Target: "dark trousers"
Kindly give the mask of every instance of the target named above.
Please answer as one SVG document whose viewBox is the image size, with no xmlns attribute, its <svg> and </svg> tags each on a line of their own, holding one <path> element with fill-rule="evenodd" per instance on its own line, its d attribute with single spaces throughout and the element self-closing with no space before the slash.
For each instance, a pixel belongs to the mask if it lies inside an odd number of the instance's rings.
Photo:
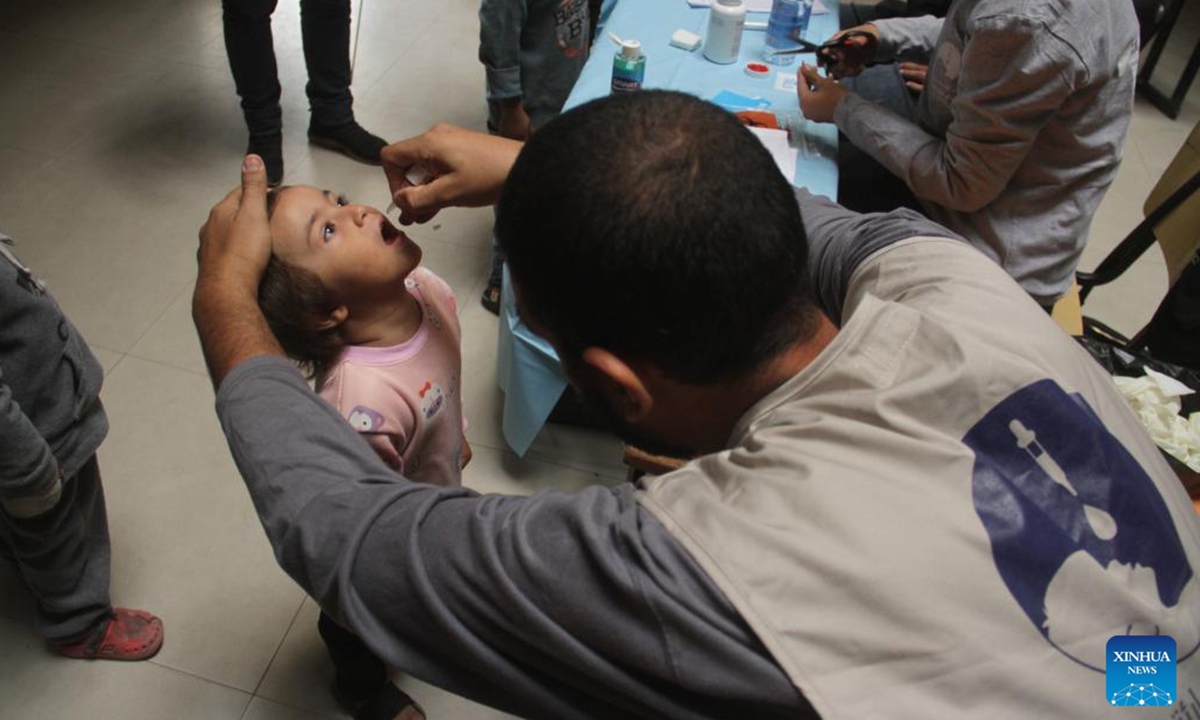
<svg viewBox="0 0 1200 720">
<path fill-rule="evenodd" d="M 60 499 L 50 511 L 31 518 L 14 518 L 0 509 L 0 547 L 13 561 L 37 602 L 37 629 L 47 640 L 58 643 L 79 641 L 112 614 L 109 587 L 111 554 L 103 490 L 97 461 L 94 454 L 78 473 L 64 482 Z"/>
<path fill-rule="evenodd" d="M 362 641 L 358 636 L 341 626 L 325 613 L 321 612 L 318 623 L 318 630 L 334 663 L 336 674 L 335 682 L 338 694 L 352 701 L 368 699 L 388 681 L 386 666 Z"/>
<path fill-rule="evenodd" d="M 838 181 L 838 202 L 849 209 L 859 212 L 886 212 L 901 207 L 907 207 L 923 213 L 922 206 L 903 180 L 893 174 L 869 154 L 855 146 L 843 135 L 839 134 Z M 904 82 L 895 64 L 885 64 L 867 67 L 861 75 L 843 80 L 842 85 L 867 100 L 880 104 L 905 118 L 914 117 L 915 98 Z"/>
<path fill-rule="evenodd" d="M 273 46 L 271 17 L 278 0 L 222 0 L 225 45 L 250 135 L 278 134 L 282 128 L 280 101 L 281 90 Z M 350 0 L 301 0 L 301 21 L 305 60 L 309 79 L 306 88 L 313 123 L 325 126 L 341 125 L 353 120 L 349 48 L 350 38 Z"/>
</svg>

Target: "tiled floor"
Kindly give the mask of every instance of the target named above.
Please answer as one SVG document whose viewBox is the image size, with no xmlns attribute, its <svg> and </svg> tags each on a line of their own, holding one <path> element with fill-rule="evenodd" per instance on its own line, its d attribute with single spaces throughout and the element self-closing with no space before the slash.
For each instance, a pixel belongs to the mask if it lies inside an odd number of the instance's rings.
<svg viewBox="0 0 1200 720">
<path fill-rule="evenodd" d="M 5 565 L 0 575 L 0 718 L 275 720 L 340 716 L 326 691 L 331 669 L 315 632 L 316 608 L 276 566 L 226 449 L 189 315 L 196 233 L 210 206 L 235 183 L 246 136 L 225 58 L 218 0 L 3 0 L 0 17 L 0 228 L 20 240 L 18 251 L 44 278 L 96 351 L 108 374 L 103 395 L 113 428 L 101 451 L 114 544 L 113 593 L 117 603 L 150 608 L 166 620 L 167 642 L 152 662 L 125 665 L 62 660 L 49 654 L 31 628 L 31 600 Z M 414 232 L 429 265 L 459 292 L 467 366 L 465 396 L 475 454 L 464 481 L 480 490 L 518 493 L 620 480 L 619 445 L 611 438 L 558 426 L 544 432 L 523 461 L 506 450 L 499 431 L 499 400 L 492 373 L 497 323 L 476 302 L 486 278 L 490 210 L 450 210 Z M 358 119 L 390 140 L 415 134 L 439 119 L 482 129 L 482 71 L 476 58 L 477 25 L 474 0 L 374 0 L 363 11 L 354 87 Z M 305 144 L 307 118 L 297 0 L 284 0 L 275 15 L 276 48 L 284 90 L 287 181 L 335 188 L 381 208 L 389 198 L 380 171 Z M 1200 93 L 1193 91 L 1181 119 L 1173 122 L 1140 101 L 1121 173 L 1101 211 L 1083 267 L 1089 267 L 1140 218 L 1142 200 L 1200 115 Z M 1152 252 L 1126 280 L 1095 293 L 1087 309 L 1123 329 L 1134 329 L 1147 317 L 1162 289 L 1162 263 Z M 437 718 L 497 718 L 503 716 L 407 678 L 401 682 Z M 1180 38 L 1195 38 L 1197 8 L 1192 2 Z M 1174 49 L 1163 62 L 1163 72 L 1179 72 L 1181 50 Z"/>
</svg>

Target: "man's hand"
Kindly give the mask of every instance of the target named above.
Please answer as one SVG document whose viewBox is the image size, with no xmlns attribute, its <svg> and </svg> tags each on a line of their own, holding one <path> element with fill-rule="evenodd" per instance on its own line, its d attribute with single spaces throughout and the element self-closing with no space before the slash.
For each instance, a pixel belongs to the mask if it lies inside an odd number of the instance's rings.
<svg viewBox="0 0 1200 720">
<path fill-rule="evenodd" d="M 267 181 L 261 158 L 251 154 L 243 160 L 241 186 L 233 190 L 211 210 L 209 217 L 200 230 L 200 244 L 197 255 L 199 267 L 193 299 L 193 316 L 213 384 L 217 389 L 229 372 L 241 362 L 254 356 L 267 354 L 282 355 L 282 351 L 266 323 L 257 304 L 257 292 L 262 273 L 271 255 L 271 240 L 266 208 Z"/>
<path fill-rule="evenodd" d="M 803 115 L 814 122 L 832 122 L 838 105 L 847 92 L 835 79 L 821 76 L 816 67 L 803 63 L 798 72 L 797 90 Z"/>
<path fill-rule="evenodd" d="M 247 155 L 242 166 L 242 185 L 232 191 L 212 209 L 199 234 L 200 242 L 198 253 L 199 271 L 198 282 L 217 280 L 256 292 L 263 271 L 271 255 L 271 239 L 266 207 L 267 181 L 261 158 L 256 155 Z"/>
<path fill-rule="evenodd" d="M 840 31 L 831 37 L 827 43 L 837 43 L 832 46 L 822 49 L 822 54 L 830 58 L 829 65 L 831 75 L 836 78 L 859 75 L 868 64 L 873 60 L 876 49 L 879 45 L 880 35 L 878 28 L 871 23 L 867 23 Z"/>
<path fill-rule="evenodd" d="M 442 208 L 452 206 L 479 207 L 491 205 L 498 199 L 504 182 L 522 147 L 522 143 L 472 131 L 446 124 L 438 124 L 422 135 L 392 144 L 382 151 L 381 157 L 394 202 L 401 211 L 400 222 L 405 225 L 429 221 Z M 434 177 L 428 183 L 414 186 L 404 176 L 413 165 L 423 168 Z"/>
<path fill-rule="evenodd" d="M 919 94 L 923 91 L 928 70 L 928 65 L 920 63 L 910 62 L 903 62 L 898 64 L 898 70 L 907 87 L 911 90 Z"/>
</svg>

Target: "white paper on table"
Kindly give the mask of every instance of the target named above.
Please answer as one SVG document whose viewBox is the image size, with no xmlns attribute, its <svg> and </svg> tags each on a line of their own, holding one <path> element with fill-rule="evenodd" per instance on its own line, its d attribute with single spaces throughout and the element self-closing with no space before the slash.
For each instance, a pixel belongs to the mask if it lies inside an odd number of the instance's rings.
<svg viewBox="0 0 1200 720">
<path fill-rule="evenodd" d="M 747 12 L 771 12 L 772 0 L 746 0 L 744 2 Z M 816 0 L 813 7 L 812 14 L 824 14 L 829 12 L 828 8 L 820 0 Z M 686 0 L 689 6 L 694 7 L 709 7 L 711 4 L 711 0 Z"/>
<path fill-rule="evenodd" d="M 750 127 L 750 129 L 768 151 L 787 181 L 791 183 L 795 175 L 798 154 L 798 150 L 790 146 L 788 132 L 784 130 L 769 128 Z"/>
<path fill-rule="evenodd" d="M 777 90 L 787 92 L 795 92 L 797 89 L 797 77 L 796 72 L 778 72 L 775 79 L 774 88 Z"/>
</svg>

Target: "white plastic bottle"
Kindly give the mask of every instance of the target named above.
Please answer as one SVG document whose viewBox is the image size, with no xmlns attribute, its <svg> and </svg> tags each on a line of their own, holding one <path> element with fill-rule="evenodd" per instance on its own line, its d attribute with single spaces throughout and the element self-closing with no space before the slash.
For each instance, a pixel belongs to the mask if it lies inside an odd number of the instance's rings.
<svg viewBox="0 0 1200 720">
<path fill-rule="evenodd" d="M 743 0 L 714 0 L 711 5 L 709 20 L 703 51 L 706 58 L 714 63 L 727 64 L 737 61 L 745 22 L 746 10 Z"/>
</svg>

